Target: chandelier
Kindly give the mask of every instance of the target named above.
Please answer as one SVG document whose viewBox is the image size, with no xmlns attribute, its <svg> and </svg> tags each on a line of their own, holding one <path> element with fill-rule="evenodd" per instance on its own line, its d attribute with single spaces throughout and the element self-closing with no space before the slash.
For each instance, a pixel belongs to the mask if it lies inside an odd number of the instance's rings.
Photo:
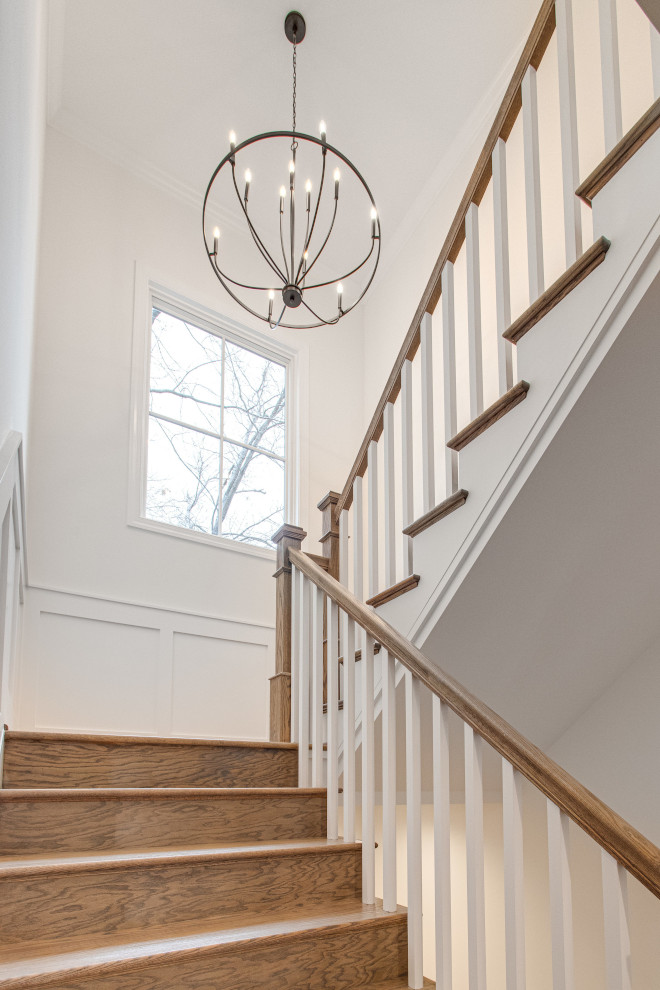
<svg viewBox="0 0 660 990">
<path fill-rule="evenodd" d="M 296 49 L 307 34 L 303 15 L 293 10 L 285 19 L 285 35 L 293 46 L 292 129 L 261 133 L 237 144 L 235 132 L 229 134 L 229 150 L 212 174 L 204 198 L 202 221 L 206 252 L 215 274 L 231 297 L 253 316 L 275 328 L 308 329 L 336 323 L 360 302 L 373 280 L 380 256 L 381 233 L 380 220 L 372 194 L 362 175 L 344 154 L 327 142 L 325 122 L 321 122 L 318 137 L 296 131 Z M 238 203 L 239 230 L 234 222 L 226 222 L 230 237 L 214 221 L 214 217 L 235 215 Z M 238 159 L 246 165 L 243 183 L 238 177 Z M 239 244 L 232 242 L 232 232 L 239 234 Z M 236 274 L 242 265 L 245 273 Z"/>
</svg>

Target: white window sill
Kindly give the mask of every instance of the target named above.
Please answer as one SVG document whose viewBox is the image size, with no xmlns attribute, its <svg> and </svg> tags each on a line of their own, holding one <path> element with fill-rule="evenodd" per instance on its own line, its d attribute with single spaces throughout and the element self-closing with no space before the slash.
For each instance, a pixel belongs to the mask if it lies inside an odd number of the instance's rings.
<svg viewBox="0 0 660 990">
<path fill-rule="evenodd" d="M 129 520 L 128 525 L 132 527 L 191 542 L 206 544 L 217 548 L 272 561 L 276 559 L 276 550 L 240 542 L 222 537 L 191 530 L 150 519 L 141 517 L 136 519 Z"/>
</svg>

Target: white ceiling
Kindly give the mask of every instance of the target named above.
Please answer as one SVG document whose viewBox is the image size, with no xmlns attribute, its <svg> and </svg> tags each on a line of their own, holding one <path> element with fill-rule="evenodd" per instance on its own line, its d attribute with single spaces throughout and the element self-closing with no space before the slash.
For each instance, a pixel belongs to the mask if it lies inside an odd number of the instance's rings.
<svg viewBox="0 0 660 990">
<path fill-rule="evenodd" d="M 233 128 L 240 140 L 266 130 L 291 127 L 291 49 L 282 27 L 289 3 L 271 0 L 50 0 L 49 123 L 123 164 L 198 203 L 214 166 L 227 151 L 227 132 Z M 539 0 L 339 0 L 299 0 L 309 31 L 298 53 L 298 128 L 315 134 L 321 117 L 327 121 L 329 141 L 344 151 L 364 174 L 379 204 L 385 247 L 433 173 L 439 171 L 451 145 L 493 102 L 493 85 L 501 92 L 506 84 L 505 74 L 523 45 L 539 6 Z"/>
</svg>

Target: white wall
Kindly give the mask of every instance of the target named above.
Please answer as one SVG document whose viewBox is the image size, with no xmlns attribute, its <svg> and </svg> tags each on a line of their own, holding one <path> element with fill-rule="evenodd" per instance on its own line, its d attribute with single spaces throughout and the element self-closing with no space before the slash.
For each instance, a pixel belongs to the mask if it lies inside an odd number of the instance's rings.
<svg viewBox="0 0 660 990">
<path fill-rule="evenodd" d="M 45 119 L 45 7 L 42 0 L 3 0 L 0 4 L 0 195 L 0 444 L 11 429 L 27 433 L 37 256 L 37 248 Z"/>
<path fill-rule="evenodd" d="M 131 367 L 135 265 L 156 274 L 161 282 L 202 305 L 245 323 L 241 310 L 232 305 L 211 272 L 201 243 L 199 210 L 167 194 L 50 128 L 47 137 L 40 277 L 32 411 L 33 434 L 28 501 L 31 586 L 68 595 L 68 612 L 82 601 L 128 602 L 178 615 L 189 613 L 248 625 L 255 629 L 274 628 L 274 555 L 258 556 L 136 529 L 127 525 Z M 281 339 L 299 351 L 302 377 L 300 485 L 302 501 L 298 522 L 316 539 L 321 533 L 316 502 L 345 475 L 360 415 L 361 343 L 348 318 L 340 327 L 299 334 L 281 331 Z M 30 606 L 21 723 L 80 727 L 86 718 L 64 710 L 51 691 L 39 694 L 40 670 L 52 667 L 65 684 L 74 685 L 83 653 L 91 659 L 92 641 L 68 624 L 74 646 L 70 665 L 63 647 L 68 623 L 56 622 L 57 636 L 44 635 L 42 598 Z M 142 715 L 132 718 L 132 731 L 153 731 L 152 682 L 125 671 L 125 690 L 134 689 L 142 700 Z M 241 734 L 241 709 L 237 696 L 232 720 L 212 729 L 218 735 Z M 110 728 L 111 701 L 88 728 Z M 106 621 L 105 605 L 93 606 L 93 621 Z M 267 735 L 266 715 L 262 713 L 260 732 L 250 728 L 253 735 Z M 265 673 L 274 672 L 271 643 Z M 216 695 L 217 685 L 211 676 L 204 683 Z M 167 728 L 161 717 L 158 732 Z"/>
<path fill-rule="evenodd" d="M 658 782 L 657 763 L 660 752 L 660 722 L 656 705 L 660 694 L 660 639 L 656 639 L 583 713 L 550 749 L 550 755 L 651 840 L 660 846 L 660 786 Z"/>
</svg>

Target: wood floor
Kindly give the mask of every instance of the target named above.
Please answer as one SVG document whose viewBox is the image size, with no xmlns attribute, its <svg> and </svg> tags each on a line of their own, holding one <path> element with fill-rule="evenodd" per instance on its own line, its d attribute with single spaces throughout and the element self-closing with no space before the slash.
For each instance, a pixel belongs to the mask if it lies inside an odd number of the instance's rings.
<svg viewBox="0 0 660 990">
<path fill-rule="evenodd" d="M 295 788 L 297 752 L 291 745 L 62 735 L 9 732 L 6 737 L 3 787 L 0 791 L 0 989 L 115 990 L 355 990 L 400 990 L 407 985 L 406 912 L 389 913 L 361 903 L 361 853 L 359 844 L 327 841 L 325 790 Z"/>
</svg>

